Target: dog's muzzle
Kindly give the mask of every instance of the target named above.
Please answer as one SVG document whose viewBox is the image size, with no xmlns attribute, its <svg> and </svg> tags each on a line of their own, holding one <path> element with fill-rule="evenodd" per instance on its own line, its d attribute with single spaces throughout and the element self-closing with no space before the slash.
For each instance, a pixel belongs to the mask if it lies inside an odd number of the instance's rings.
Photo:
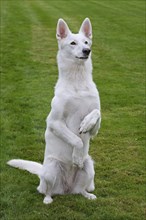
<svg viewBox="0 0 146 220">
<path fill-rule="evenodd" d="M 85 47 L 82 51 L 83 55 L 84 56 L 78 57 L 75 58 L 82 59 L 86 59 L 84 60 L 88 59 L 89 55 L 91 51 L 90 49 L 86 48 Z"/>
<path fill-rule="evenodd" d="M 83 55 L 85 56 L 89 56 L 89 55 L 91 51 L 90 49 L 86 48 L 85 47 L 82 51 Z"/>
</svg>

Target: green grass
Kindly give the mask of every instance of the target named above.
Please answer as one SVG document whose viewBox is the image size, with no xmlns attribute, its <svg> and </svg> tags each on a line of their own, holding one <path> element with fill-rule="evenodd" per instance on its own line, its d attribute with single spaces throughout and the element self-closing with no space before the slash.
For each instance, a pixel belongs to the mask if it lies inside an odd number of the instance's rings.
<svg viewBox="0 0 146 220">
<path fill-rule="evenodd" d="M 1 0 L 1 38 L 2 42 L 1 49 L 2 64 L 1 83 L 1 156 L 1 220 L 8 220 L 84 220 L 144 220 L 145 192 L 145 149 L 145 123 L 144 119 L 145 107 L 145 81 L 144 76 L 145 34 L 144 28 L 145 22 L 144 16 L 145 0 L 90 0 L 86 1 L 64 0 Z M 42 162 L 45 144 L 44 142 L 45 120 L 50 110 L 50 103 L 53 96 L 53 91 L 58 75 L 56 60 L 57 46 L 55 35 L 57 19 L 63 17 L 68 23 L 72 31 L 77 32 L 84 18 L 89 16 L 93 25 L 93 63 L 94 69 L 93 74 L 94 80 L 98 87 L 100 93 L 102 108 L 102 125 L 99 135 L 91 142 L 90 153 L 95 161 L 96 178 L 95 176 L 97 201 L 89 201 L 79 195 L 56 196 L 52 204 L 48 207 L 42 203 L 43 197 L 35 191 L 39 181 L 37 177 L 26 172 L 8 167 L 6 161 L 13 158 L 23 158 Z"/>
</svg>

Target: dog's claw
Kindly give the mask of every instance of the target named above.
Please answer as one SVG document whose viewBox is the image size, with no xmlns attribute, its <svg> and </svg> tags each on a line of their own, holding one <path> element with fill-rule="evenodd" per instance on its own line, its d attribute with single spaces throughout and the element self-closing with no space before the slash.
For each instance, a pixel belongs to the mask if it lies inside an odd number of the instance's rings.
<svg viewBox="0 0 146 220">
<path fill-rule="evenodd" d="M 82 133 L 84 134 L 88 132 L 83 130 L 85 129 L 80 128 L 79 130 L 79 134 L 83 134 Z"/>
</svg>

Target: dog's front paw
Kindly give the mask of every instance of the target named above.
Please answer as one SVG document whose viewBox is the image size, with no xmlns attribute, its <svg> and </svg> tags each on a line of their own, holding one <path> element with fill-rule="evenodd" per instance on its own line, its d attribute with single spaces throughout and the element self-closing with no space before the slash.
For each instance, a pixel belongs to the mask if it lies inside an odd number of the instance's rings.
<svg viewBox="0 0 146 220">
<path fill-rule="evenodd" d="M 87 116 L 82 122 L 80 126 L 79 133 L 82 134 L 80 133 L 85 133 L 91 130 L 94 126 L 96 122 L 95 119 L 90 120 L 89 116 L 88 118 Z"/>
<path fill-rule="evenodd" d="M 80 134 L 83 133 L 89 132 L 96 124 L 100 117 L 100 111 L 96 109 L 94 110 L 84 118 L 80 125 L 79 132 Z"/>
<path fill-rule="evenodd" d="M 73 163 L 74 166 L 78 166 L 79 168 L 83 168 L 83 150 L 82 149 L 74 148 L 72 157 Z"/>
<path fill-rule="evenodd" d="M 73 166 L 76 167 L 76 166 L 82 169 L 83 167 L 83 162 L 82 158 L 77 157 L 73 157 Z"/>
</svg>

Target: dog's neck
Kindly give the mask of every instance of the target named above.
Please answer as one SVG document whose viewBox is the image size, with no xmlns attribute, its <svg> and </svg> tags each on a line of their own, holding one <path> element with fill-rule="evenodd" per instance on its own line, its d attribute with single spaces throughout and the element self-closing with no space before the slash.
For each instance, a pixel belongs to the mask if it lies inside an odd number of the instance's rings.
<svg viewBox="0 0 146 220">
<path fill-rule="evenodd" d="M 89 59 L 85 61 L 81 60 L 77 60 L 76 62 L 70 59 L 64 58 L 58 51 L 57 59 L 58 63 L 59 75 L 59 80 L 57 80 L 66 84 L 68 84 L 68 83 L 73 85 L 76 87 L 81 87 L 84 85 L 86 85 L 92 82 L 92 64 L 91 57 L 87 58 Z"/>
</svg>

